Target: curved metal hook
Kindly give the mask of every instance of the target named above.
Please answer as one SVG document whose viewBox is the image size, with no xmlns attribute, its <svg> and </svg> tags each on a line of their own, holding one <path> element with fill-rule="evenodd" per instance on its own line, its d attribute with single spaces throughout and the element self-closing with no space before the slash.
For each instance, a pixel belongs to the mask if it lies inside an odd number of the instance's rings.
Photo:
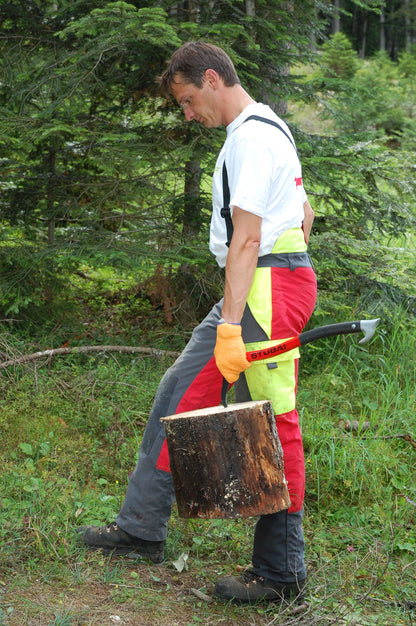
<svg viewBox="0 0 416 626">
<path fill-rule="evenodd" d="M 371 340 L 375 333 L 375 330 L 378 325 L 380 321 L 380 317 L 372 320 L 361 320 L 360 323 L 361 330 L 364 334 L 364 336 L 359 342 L 359 344 L 363 344 Z"/>
</svg>

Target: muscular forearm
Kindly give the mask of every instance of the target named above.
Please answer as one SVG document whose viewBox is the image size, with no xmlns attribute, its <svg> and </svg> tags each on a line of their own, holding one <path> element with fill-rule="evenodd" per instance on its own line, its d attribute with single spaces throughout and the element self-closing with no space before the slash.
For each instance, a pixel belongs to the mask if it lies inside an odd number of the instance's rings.
<svg viewBox="0 0 416 626">
<path fill-rule="evenodd" d="M 248 247 L 240 250 L 236 245 L 232 251 L 231 244 L 226 267 L 225 281 L 224 302 L 222 312 L 222 316 L 227 322 L 234 323 L 240 323 L 244 310 L 247 298 L 253 278 L 258 256 L 258 249 Z"/>
<path fill-rule="evenodd" d="M 225 277 L 224 305 L 222 311 L 222 316 L 227 322 L 240 323 L 244 310 L 247 298 L 253 279 L 257 263 L 260 240 L 261 218 L 235 207 L 233 213 L 234 231 L 227 258 Z"/>
</svg>

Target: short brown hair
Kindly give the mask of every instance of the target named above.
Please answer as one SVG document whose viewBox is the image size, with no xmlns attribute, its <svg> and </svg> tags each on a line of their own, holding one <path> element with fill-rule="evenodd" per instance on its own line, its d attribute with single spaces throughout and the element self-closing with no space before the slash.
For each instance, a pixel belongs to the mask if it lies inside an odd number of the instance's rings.
<svg viewBox="0 0 416 626">
<path fill-rule="evenodd" d="M 175 81 L 175 74 L 181 74 L 186 83 L 191 83 L 200 88 L 202 87 L 204 75 L 207 69 L 212 69 L 216 71 L 223 80 L 226 86 L 230 86 L 241 83 L 233 64 L 229 56 L 220 48 L 214 45 L 201 41 L 196 42 L 187 42 L 174 52 L 168 63 L 167 68 L 160 78 L 160 83 L 162 88 L 166 94 L 170 93 L 171 86 Z"/>
</svg>

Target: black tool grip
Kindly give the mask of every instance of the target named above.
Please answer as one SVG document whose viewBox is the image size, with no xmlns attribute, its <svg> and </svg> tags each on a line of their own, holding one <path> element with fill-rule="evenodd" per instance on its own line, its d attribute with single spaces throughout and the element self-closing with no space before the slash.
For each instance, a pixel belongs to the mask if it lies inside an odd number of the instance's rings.
<svg viewBox="0 0 416 626">
<path fill-rule="evenodd" d="M 349 322 L 345 322 L 333 324 L 315 328 L 300 334 L 299 339 L 301 346 L 317 339 L 343 334 L 347 334 L 359 332 L 361 331 L 361 321 L 351 321 Z"/>
<path fill-rule="evenodd" d="M 225 408 L 228 406 L 227 403 L 227 393 L 229 388 L 229 384 L 227 380 L 224 377 L 222 382 L 221 397 L 221 403 Z"/>
</svg>

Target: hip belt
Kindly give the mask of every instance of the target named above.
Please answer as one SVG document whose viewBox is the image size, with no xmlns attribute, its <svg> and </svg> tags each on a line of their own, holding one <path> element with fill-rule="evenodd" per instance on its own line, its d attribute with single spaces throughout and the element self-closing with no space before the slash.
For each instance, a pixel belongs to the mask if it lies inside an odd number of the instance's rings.
<svg viewBox="0 0 416 626">
<path fill-rule="evenodd" d="M 295 252 L 291 253 L 273 253 L 267 254 L 258 258 L 257 267 L 262 268 L 268 267 L 289 268 L 293 272 L 296 268 L 305 267 L 313 267 L 312 260 L 307 252 Z"/>
</svg>

